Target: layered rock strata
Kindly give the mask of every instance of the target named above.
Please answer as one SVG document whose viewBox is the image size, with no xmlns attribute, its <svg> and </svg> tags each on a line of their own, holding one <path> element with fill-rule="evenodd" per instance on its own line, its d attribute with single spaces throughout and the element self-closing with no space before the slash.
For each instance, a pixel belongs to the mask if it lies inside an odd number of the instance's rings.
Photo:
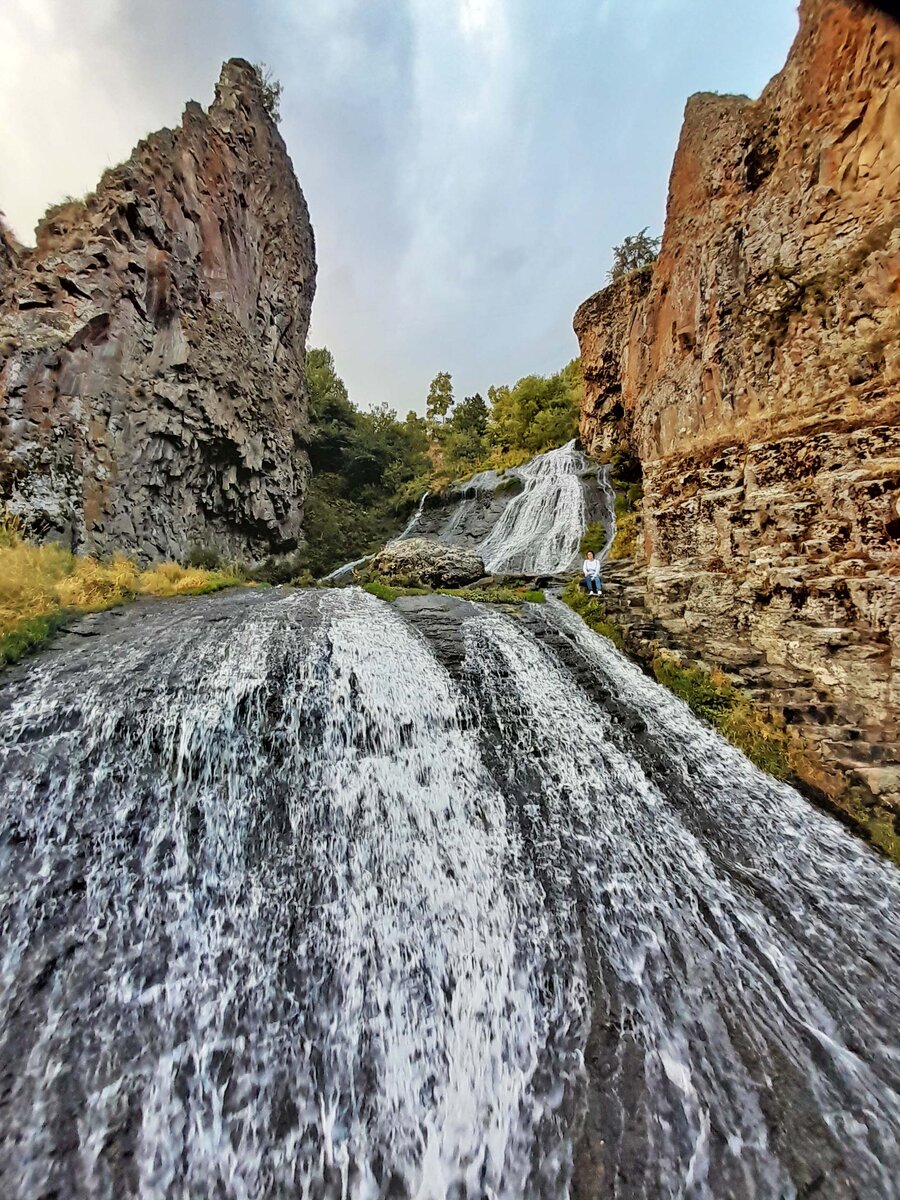
<svg viewBox="0 0 900 1200">
<path fill-rule="evenodd" d="M 810 750 L 810 773 L 835 796 L 855 794 L 888 810 L 900 803 L 900 194 L 900 24 L 871 5 L 837 0 L 802 0 L 799 32 L 785 67 L 757 100 L 704 94 L 690 99 L 671 177 L 662 250 L 655 265 L 611 285 L 581 305 L 575 317 L 587 385 L 580 433 L 595 455 L 625 442 L 641 460 L 644 476 L 643 535 L 637 556 L 643 605 L 665 636 L 726 667 L 800 730 Z"/>
<path fill-rule="evenodd" d="M 140 143 L 127 163 L 105 172 L 95 193 L 49 211 L 37 229 L 37 248 L 25 251 L 6 238 L 0 279 L 0 501 L 24 518 L 34 535 L 57 538 L 83 552 L 129 551 L 144 561 L 162 557 L 187 558 L 195 548 L 243 558 L 288 552 L 299 544 L 308 461 L 306 451 L 305 344 L 315 283 L 314 242 L 308 212 L 282 139 L 267 110 L 256 71 L 240 59 L 225 64 L 210 109 L 189 103 L 180 128 L 158 132 Z"/>
</svg>

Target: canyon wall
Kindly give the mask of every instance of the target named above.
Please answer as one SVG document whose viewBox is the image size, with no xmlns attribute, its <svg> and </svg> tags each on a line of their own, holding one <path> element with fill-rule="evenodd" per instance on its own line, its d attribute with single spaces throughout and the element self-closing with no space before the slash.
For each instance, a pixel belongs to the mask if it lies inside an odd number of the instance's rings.
<svg viewBox="0 0 900 1200">
<path fill-rule="evenodd" d="M 105 172 L 95 193 L 49 210 L 37 229 L 37 248 L 24 251 L 4 231 L 0 281 L 0 500 L 38 536 L 56 538 L 83 552 L 129 551 L 143 561 L 165 557 L 184 558 L 197 548 L 249 559 L 292 551 L 301 540 L 302 503 L 308 473 L 305 374 L 305 344 L 315 283 L 314 241 L 308 212 L 282 138 L 266 109 L 257 73 L 241 59 L 225 63 L 210 110 L 189 102 L 179 129 L 158 131 L 140 143 L 127 163 Z"/>
<path fill-rule="evenodd" d="M 595 455 L 627 443 L 643 464 L 642 534 L 632 568 L 644 608 L 666 638 L 726 669 L 803 733 L 809 777 L 832 795 L 893 813 L 900 811 L 900 263 L 900 25 L 873 5 L 842 0 L 802 0 L 799 32 L 785 67 L 758 99 L 703 94 L 690 99 L 671 176 L 665 229 L 658 262 L 607 287 L 580 306 L 575 319 L 587 385 L 580 433 Z"/>
</svg>

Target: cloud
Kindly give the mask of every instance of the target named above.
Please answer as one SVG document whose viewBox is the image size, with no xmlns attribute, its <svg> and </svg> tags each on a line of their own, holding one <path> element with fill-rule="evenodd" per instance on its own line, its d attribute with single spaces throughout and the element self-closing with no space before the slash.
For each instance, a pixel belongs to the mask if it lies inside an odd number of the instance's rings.
<svg viewBox="0 0 900 1200">
<path fill-rule="evenodd" d="M 152 129 L 177 122 L 188 98 L 209 102 L 222 60 L 233 55 L 267 62 L 284 84 L 282 128 L 316 228 L 320 270 L 312 337 L 330 347 L 357 403 L 423 407 L 429 380 L 437 370 L 451 369 L 460 395 L 531 372 L 555 370 L 577 352 L 570 318 L 579 301 L 603 284 L 612 244 L 645 225 L 661 229 L 668 173 L 687 94 L 697 90 L 757 92 L 783 61 L 797 21 L 787 0 L 599 0 L 445 0 L 191 0 L 137 4 L 127 0 L 5 0 L 5 35 L 0 48 L 0 204 L 23 239 L 48 203 L 91 189 L 105 166 L 125 158 L 137 140 Z"/>
</svg>

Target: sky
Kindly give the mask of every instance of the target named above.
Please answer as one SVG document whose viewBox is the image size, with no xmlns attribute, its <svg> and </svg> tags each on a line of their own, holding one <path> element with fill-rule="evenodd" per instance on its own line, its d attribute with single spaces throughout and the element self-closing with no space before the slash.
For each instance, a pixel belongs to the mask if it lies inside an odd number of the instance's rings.
<svg viewBox="0 0 900 1200">
<path fill-rule="evenodd" d="M 267 64 L 284 85 L 281 129 L 308 202 L 316 235 L 319 272 L 310 343 L 329 347 L 357 405 L 423 410 L 429 382 L 437 371 L 451 371 L 457 397 L 530 374 L 554 372 L 578 353 L 570 322 L 577 304 L 604 285 L 613 246 L 644 227 L 661 233 L 668 178 L 687 96 L 699 90 L 756 95 L 783 63 L 798 23 L 792 0 L 369 0 L 0 0 L 0 207 L 24 242 L 48 204 L 92 190 L 104 167 L 121 162 L 148 131 L 177 124 L 187 99 L 209 104 L 222 61 L 234 55 Z"/>
</svg>

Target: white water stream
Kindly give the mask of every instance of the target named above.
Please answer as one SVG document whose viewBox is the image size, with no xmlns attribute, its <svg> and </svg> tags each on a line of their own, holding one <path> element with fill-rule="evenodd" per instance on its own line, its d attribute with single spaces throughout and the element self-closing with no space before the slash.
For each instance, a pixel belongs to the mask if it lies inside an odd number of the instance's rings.
<svg viewBox="0 0 900 1200">
<path fill-rule="evenodd" d="M 0 1196 L 17 1200 L 591 1200 L 896 1200 L 900 1165 L 900 875 L 789 787 L 769 779 L 555 600 L 513 616 L 434 597 L 400 602 L 407 614 L 355 590 L 242 592 L 123 610 L 8 675 L 0 691 Z M 578 521 L 578 458 L 569 446 L 537 466 L 495 545 L 520 570 L 558 568 L 574 545 L 563 518 Z"/>
</svg>

